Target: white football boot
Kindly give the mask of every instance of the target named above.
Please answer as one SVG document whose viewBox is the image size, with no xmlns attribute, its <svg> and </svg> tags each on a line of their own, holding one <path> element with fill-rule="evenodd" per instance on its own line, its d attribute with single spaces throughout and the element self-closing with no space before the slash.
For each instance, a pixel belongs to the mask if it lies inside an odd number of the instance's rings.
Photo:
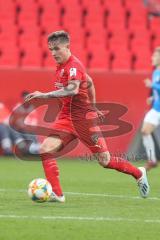
<svg viewBox="0 0 160 240">
<path fill-rule="evenodd" d="M 144 167 L 139 167 L 138 169 L 142 172 L 142 176 L 137 180 L 138 187 L 139 185 L 139 190 L 141 197 L 146 198 L 148 196 L 150 189 L 150 188 L 147 177 L 146 170 Z"/>
<path fill-rule="evenodd" d="M 64 203 L 65 201 L 65 196 L 63 195 L 61 196 L 57 196 L 53 191 L 48 201 L 51 202 L 57 202 Z"/>
</svg>

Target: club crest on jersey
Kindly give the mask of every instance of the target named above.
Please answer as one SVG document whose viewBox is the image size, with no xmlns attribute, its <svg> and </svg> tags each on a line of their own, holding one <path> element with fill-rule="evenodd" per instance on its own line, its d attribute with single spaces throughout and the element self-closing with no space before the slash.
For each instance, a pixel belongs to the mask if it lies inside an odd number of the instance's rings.
<svg viewBox="0 0 160 240">
<path fill-rule="evenodd" d="M 61 69 L 60 76 L 61 78 L 64 74 L 64 69 Z"/>
<path fill-rule="evenodd" d="M 96 144 L 98 143 L 99 138 L 98 134 L 93 134 L 91 137 L 92 141 Z"/>
<path fill-rule="evenodd" d="M 77 70 L 76 68 L 70 68 L 70 77 L 75 76 L 76 76 Z"/>
</svg>

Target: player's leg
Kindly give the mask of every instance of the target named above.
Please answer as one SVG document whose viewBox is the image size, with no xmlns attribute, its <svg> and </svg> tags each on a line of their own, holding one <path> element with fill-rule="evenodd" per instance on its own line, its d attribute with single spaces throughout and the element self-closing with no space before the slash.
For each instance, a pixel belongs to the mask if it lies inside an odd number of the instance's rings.
<svg viewBox="0 0 160 240">
<path fill-rule="evenodd" d="M 10 137 L 13 145 L 17 147 L 18 147 L 19 150 L 24 153 L 28 153 L 26 151 L 26 149 L 28 149 L 25 141 L 23 137 L 23 134 L 20 132 L 16 131 L 12 128 L 10 126 L 9 131 Z"/>
<path fill-rule="evenodd" d="M 135 167 L 135 166 L 128 161 L 122 158 L 118 157 L 112 157 L 108 151 L 104 152 L 98 152 L 96 153 L 96 157 L 100 165 L 105 168 L 114 169 L 120 172 L 131 175 L 132 176 L 136 179 L 138 184 L 141 196 L 145 198 L 146 197 L 148 196 L 150 188 L 148 182 L 146 174 L 145 168 L 140 167 L 140 168 Z"/>
<path fill-rule="evenodd" d="M 22 134 L 23 137 L 26 142 L 31 141 L 32 142 L 30 146 L 29 145 L 28 153 L 34 154 L 38 154 L 39 152 L 40 147 L 40 143 L 38 141 L 37 137 L 35 135 L 29 134 Z"/>
<path fill-rule="evenodd" d="M 91 137 L 83 139 L 83 140 L 95 156 L 101 166 L 105 168 L 114 169 L 120 172 L 131 175 L 132 176 L 135 178 L 138 184 L 140 193 L 142 197 L 146 197 L 148 196 L 150 187 L 149 186 L 146 174 L 146 172 L 145 168 L 139 167 L 141 168 L 138 168 L 129 162 L 129 161 L 122 158 L 118 157 L 111 156 L 108 150 L 107 149 L 106 141 L 105 140 L 102 136 L 102 133 L 100 138 L 92 138 L 92 140 L 91 141 Z"/>
<path fill-rule="evenodd" d="M 111 156 L 109 152 L 108 151 L 106 152 L 98 152 L 96 153 L 96 157 L 99 163 L 102 167 L 107 168 L 114 169 L 120 172 L 125 173 L 131 175 L 137 180 L 142 176 L 142 175 L 141 171 L 127 160 L 124 159 L 119 157 L 115 157 Z"/>
<path fill-rule="evenodd" d="M 152 108 L 146 115 L 144 119 L 143 125 L 141 130 L 142 136 L 143 144 L 145 148 L 148 160 L 147 164 L 146 165 L 146 169 L 149 170 L 157 165 L 157 161 L 155 148 L 155 144 L 153 139 L 152 134 L 156 128 L 158 124 L 158 116 L 154 110 Z"/>
<path fill-rule="evenodd" d="M 40 149 L 42 161 L 43 166 L 44 170 L 47 180 L 51 183 L 53 191 L 53 193 L 51 197 L 51 201 L 53 201 L 64 202 L 65 200 L 60 182 L 59 175 L 59 170 L 56 159 L 55 158 L 55 153 L 57 153 L 64 149 L 74 138 L 75 140 L 75 136 L 71 134 L 64 134 L 61 136 L 51 136 L 45 139 L 43 143 L 41 145 Z"/>
<path fill-rule="evenodd" d="M 91 133 L 88 130 L 88 136 L 83 132 L 81 133 L 81 137 L 80 139 L 91 151 L 96 157 L 100 165 L 106 168 L 110 168 L 133 176 L 134 178 L 138 180 L 142 175 L 142 173 L 138 168 L 133 165 L 128 161 L 119 157 L 110 156 L 110 154 L 107 147 L 106 142 L 102 135 L 99 127 L 96 127 L 97 132 L 99 132 L 99 135 L 98 135 Z"/>
<path fill-rule="evenodd" d="M 44 140 L 40 147 L 40 153 L 42 160 L 42 164 L 44 169 L 45 175 L 47 180 L 51 183 L 53 191 L 59 196 L 63 195 L 62 190 L 60 183 L 59 176 L 59 169 L 56 161 L 52 155 L 57 151 L 62 148 L 62 141 L 58 136 L 56 137 L 52 136 L 54 137 L 49 137 Z"/>
<path fill-rule="evenodd" d="M 140 170 L 132 165 L 131 163 L 121 158 L 117 157 L 111 157 L 106 144 L 106 140 L 104 139 L 100 129 L 99 127 L 94 125 L 95 123 L 91 121 L 89 122 L 85 121 L 80 125 L 78 121 L 75 129 L 79 129 L 79 137 L 82 142 L 90 149 L 93 154 L 95 154 L 98 161 L 101 166 L 114 169 L 131 175 L 138 179 L 140 178 L 142 174 Z M 90 131 L 91 126 L 93 130 L 94 128 L 94 133 Z"/>
<path fill-rule="evenodd" d="M 3 150 L 4 154 L 6 154 L 7 155 L 12 153 L 12 144 L 9 133 L 9 127 L 2 123 L 1 125 L 0 123 L 0 143 L 1 147 Z"/>
<path fill-rule="evenodd" d="M 149 191 L 149 187 L 147 179 L 146 174 L 145 168 L 138 168 L 133 165 L 128 161 L 119 157 L 115 157 L 111 156 L 107 148 L 106 142 L 99 127 L 96 125 L 96 121 L 88 121 L 84 119 L 84 121 L 82 122 L 75 122 L 74 126 L 77 131 L 78 136 L 79 134 L 79 139 L 89 148 L 94 155 L 96 155 L 96 159 L 98 160 L 99 164 L 105 168 L 108 168 L 117 170 L 117 171 L 131 175 L 136 179 L 138 183 L 140 188 L 140 192 L 142 197 L 146 197 L 148 195 Z M 89 130 L 92 128 L 92 131 Z"/>
<path fill-rule="evenodd" d="M 80 139 L 91 151 L 96 157 L 100 165 L 104 167 L 115 169 L 115 170 L 129 174 L 133 176 L 137 179 L 139 179 L 140 178 L 142 174 L 140 170 L 134 166 L 128 161 L 118 157 L 111 157 L 107 147 L 106 140 L 105 140 L 99 127 L 98 126 L 94 126 L 94 121 L 92 124 L 91 120 L 88 125 L 87 125 L 88 122 L 85 123 L 87 124 L 80 124 L 82 125 L 80 127 L 77 122 L 77 124 L 79 127 L 80 131 L 79 132 Z M 89 128 L 90 126 L 90 128 L 94 129 L 94 132 L 91 132 Z M 88 126 L 88 128 L 86 127 L 87 126 Z"/>
</svg>

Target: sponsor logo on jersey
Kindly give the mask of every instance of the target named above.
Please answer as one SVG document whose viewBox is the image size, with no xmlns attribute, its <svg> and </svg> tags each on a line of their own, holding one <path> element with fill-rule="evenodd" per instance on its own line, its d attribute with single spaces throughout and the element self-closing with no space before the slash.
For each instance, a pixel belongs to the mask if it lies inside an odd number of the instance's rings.
<svg viewBox="0 0 160 240">
<path fill-rule="evenodd" d="M 75 76 L 76 76 L 77 72 L 77 69 L 75 68 L 70 68 L 70 77 Z"/>
</svg>

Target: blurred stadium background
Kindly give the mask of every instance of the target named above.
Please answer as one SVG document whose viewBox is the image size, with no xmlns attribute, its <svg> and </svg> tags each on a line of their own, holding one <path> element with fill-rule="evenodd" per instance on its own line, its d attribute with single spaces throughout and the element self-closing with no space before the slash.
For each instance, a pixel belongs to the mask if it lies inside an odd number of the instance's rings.
<svg viewBox="0 0 160 240">
<path fill-rule="evenodd" d="M 97 102 L 109 102 L 122 104 L 128 108 L 128 111 L 122 118 L 132 124 L 133 130 L 127 134 L 108 139 L 109 150 L 122 152 L 131 151 L 136 152 L 139 145 L 141 146 L 140 138 L 136 134 L 139 128 L 145 112 L 147 111 L 146 98 L 149 93 L 145 88 L 143 82 L 144 78 L 151 76 L 151 55 L 155 47 L 160 45 L 160 0 L 154 0 L 65 0 L 0 0 L 0 100 L 2 104 L 0 120 L 2 124 L 8 113 L 3 110 L 4 104 L 10 113 L 17 103 L 22 101 L 21 94 L 24 91 L 48 91 L 52 90 L 54 76 L 55 66 L 47 47 L 47 35 L 51 32 L 62 29 L 67 30 L 71 36 L 71 47 L 73 54 L 77 56 L 85 65 L 89 74 L 93 77 L 97 91 Z M 77 154 L 82 152 L 80 145 L 72 154 Z"/>
</svg>

